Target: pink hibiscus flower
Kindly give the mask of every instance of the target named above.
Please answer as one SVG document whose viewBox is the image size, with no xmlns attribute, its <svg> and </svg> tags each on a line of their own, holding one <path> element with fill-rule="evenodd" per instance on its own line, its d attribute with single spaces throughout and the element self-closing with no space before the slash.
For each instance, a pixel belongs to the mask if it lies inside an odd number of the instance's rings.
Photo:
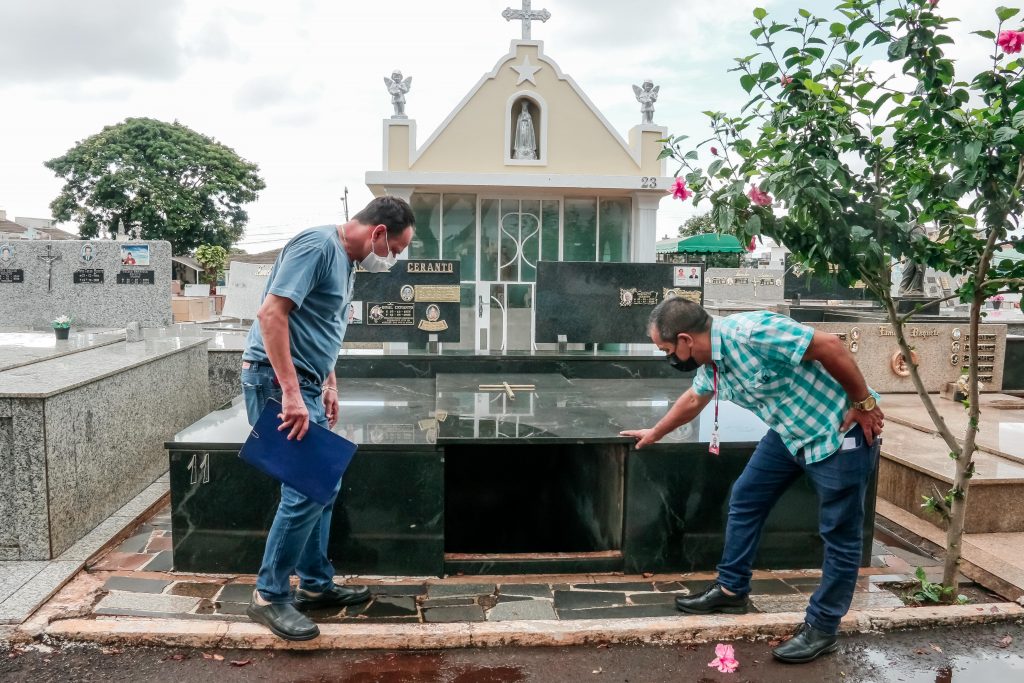
<svg viewBox="0 0 1024 683">
<path fill-rule="evenodd" d="M 784 74 L 780 77 L 780 82 L 783 86 L 787 86 L 793 82 L 792 78 Z"/>
<path fill-rule="evenodd" d="M 771 197 L 756 186 L 752 186 L 748 193 L 748 196 L 755 205 L 762 206 L 767 206 L 771 205 L 772 201 Z"/>
<path fill-rule="evenodd" d="M 735 657 L 734 649 L 732 645 L 724 644 L 718 644 L 716 647 L 716 658 L 708 664 L 708 667 L 717 667 L 720 672 L 727 673 L 735 672 L 738 668 L 739 664 Z"/>
<path fill-rule="evenodd" d="M 716 156 L 718 155 L 718 151 L 716 147 L 712 146 L 710 149 L 712 155 Z"/>
<path fill-rule="evenodd" d="M 1007 54 L 1018 53 L 1024 48 L 1024 32 L 1020 31 L 1005 30 L 1000 33 L 997 40 L 997 45 L 1003 49 Z"/>
<path fill-rule="evenodd" d="M 685 200 L 694 195 L 693 192 L 686 187 L 686 183 L 684 179 L 676 177 L 672 191 L 673 197 L 681 200 Z"/>
</svg>

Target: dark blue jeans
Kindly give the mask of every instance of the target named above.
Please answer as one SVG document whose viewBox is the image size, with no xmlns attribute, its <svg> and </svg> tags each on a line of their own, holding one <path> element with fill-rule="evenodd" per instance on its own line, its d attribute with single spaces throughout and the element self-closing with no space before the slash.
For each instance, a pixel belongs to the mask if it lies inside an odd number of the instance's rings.
<svg viewBox="0 0 1024 683">
<path fill-rule="evenodd" d="M 263 598 L 275 603 L 291 602 L 290 578 L 293 573 L 298 574 L 301 588 L 315 592 L 322 592 L 333 583 L 334 569 L 327 555 L 327 547 L 334 501 L 341 486 L 340 480 L 331 502 L 325 506 L 310 499 L 287 485 L 281 485 L 281 499 L 268 538 L 256 586 Z M 281 389 L 275 381 L 272 368 L 264 363 L 242 370 L 241 379 L 249 424 L 255 424 L 267 400 L 273 398 L 280 402 L 282 395 Z M 320 386 L 316 383 L 300 377 L 300 388 L 311 422 L 324 427 L 328 426 Z"/>
<path fill-rule="evenodd" d="M 838 451 L 822 461 L 808 464 L 802 457 L 791 454 L 775 431 L 771 429 L 761 441 L 732 490 L 723 556 L 718 568 L 720 584 L 732 592 L 743 594 L 749 593 L 753 561 L 758 548 L 764 523 L 775 502 L 802 473 L 806 473 L 819 497 L 819 531 L 825 547 L 821 584 L 810 600 L 806 620 L 812 627 L 831 634 L 836 634 L 841 619 L 849 609 L 855 589 L 861 558 L 865 495 L 876 467 L 880 442 L 867 447 L 860 426 L 855 426 L 846 436 L 855 440 L 854 448 Z"/>
</svg>

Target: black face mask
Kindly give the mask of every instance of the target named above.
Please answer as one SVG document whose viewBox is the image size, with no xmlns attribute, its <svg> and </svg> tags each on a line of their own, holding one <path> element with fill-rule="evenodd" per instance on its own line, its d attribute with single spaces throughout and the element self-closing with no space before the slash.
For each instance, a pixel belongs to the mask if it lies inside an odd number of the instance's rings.
<svg viewBox="0 0 1024 683">
<path fill-rule="evenodd" d="M 674 353 L 666 354 L 666 358 L 671 366 L 675 369 L 681 372 L 693 372 L 701 366 L 692 356 L 684 361 L 679 359 Z"/>
</svg>

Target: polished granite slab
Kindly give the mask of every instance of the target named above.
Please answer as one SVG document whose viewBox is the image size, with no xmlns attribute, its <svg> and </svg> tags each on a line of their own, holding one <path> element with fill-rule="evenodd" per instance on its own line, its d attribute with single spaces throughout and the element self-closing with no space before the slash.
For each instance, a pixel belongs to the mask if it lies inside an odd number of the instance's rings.
<svg viewBox="0 0 1024 683">
<path fill-rule="evenodd" d="M 72 332 L 67 340 L 57 340 L 53 332 L 4 331 L 0 333 L 0 372 L 10 369 L 72 354 L 124 340 L 125 336 L 123 331 L 98 331 Z"/>
</svg>

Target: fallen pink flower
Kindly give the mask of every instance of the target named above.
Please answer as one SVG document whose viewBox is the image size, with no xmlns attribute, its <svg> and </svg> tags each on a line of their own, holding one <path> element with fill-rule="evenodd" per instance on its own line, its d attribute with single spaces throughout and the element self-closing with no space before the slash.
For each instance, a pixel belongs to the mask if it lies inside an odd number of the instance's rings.
<svg viewBox="0 0 1024 683">
<path fill-rule="evenodd" d="M 1003 49 L 1007 54 L 1018 53 L 1024 48 L 1024 32 L 1020 31 L 1005 30 L 1000 33 L 997 40 L 997 45 Z"/>
<path fill-rule="evenodd" d="M 734 649 L 732 645 L 724 644 L 718 644 L 716 647 L 716 658 L 708 664 L 708 667 L 717 667 L 720 672 L 727 673 L 735 672 L 738 668 L 739 664 L 735 657 Z"/>
<path fill-rule="evenodd" d="M 694 195 L 693 192 L 686 188 L 685 180 L 684 179 L 676 177 L 672 191 L 674 198 L 685 200 Z"/>
<path fill-rule="evenodd" d="M 754 185 L 748 192 L 748 196 L 753 203 L 759 206 L 769 206 L 772 202 L 771 196 L 764 192 Z"/>
</svg>

